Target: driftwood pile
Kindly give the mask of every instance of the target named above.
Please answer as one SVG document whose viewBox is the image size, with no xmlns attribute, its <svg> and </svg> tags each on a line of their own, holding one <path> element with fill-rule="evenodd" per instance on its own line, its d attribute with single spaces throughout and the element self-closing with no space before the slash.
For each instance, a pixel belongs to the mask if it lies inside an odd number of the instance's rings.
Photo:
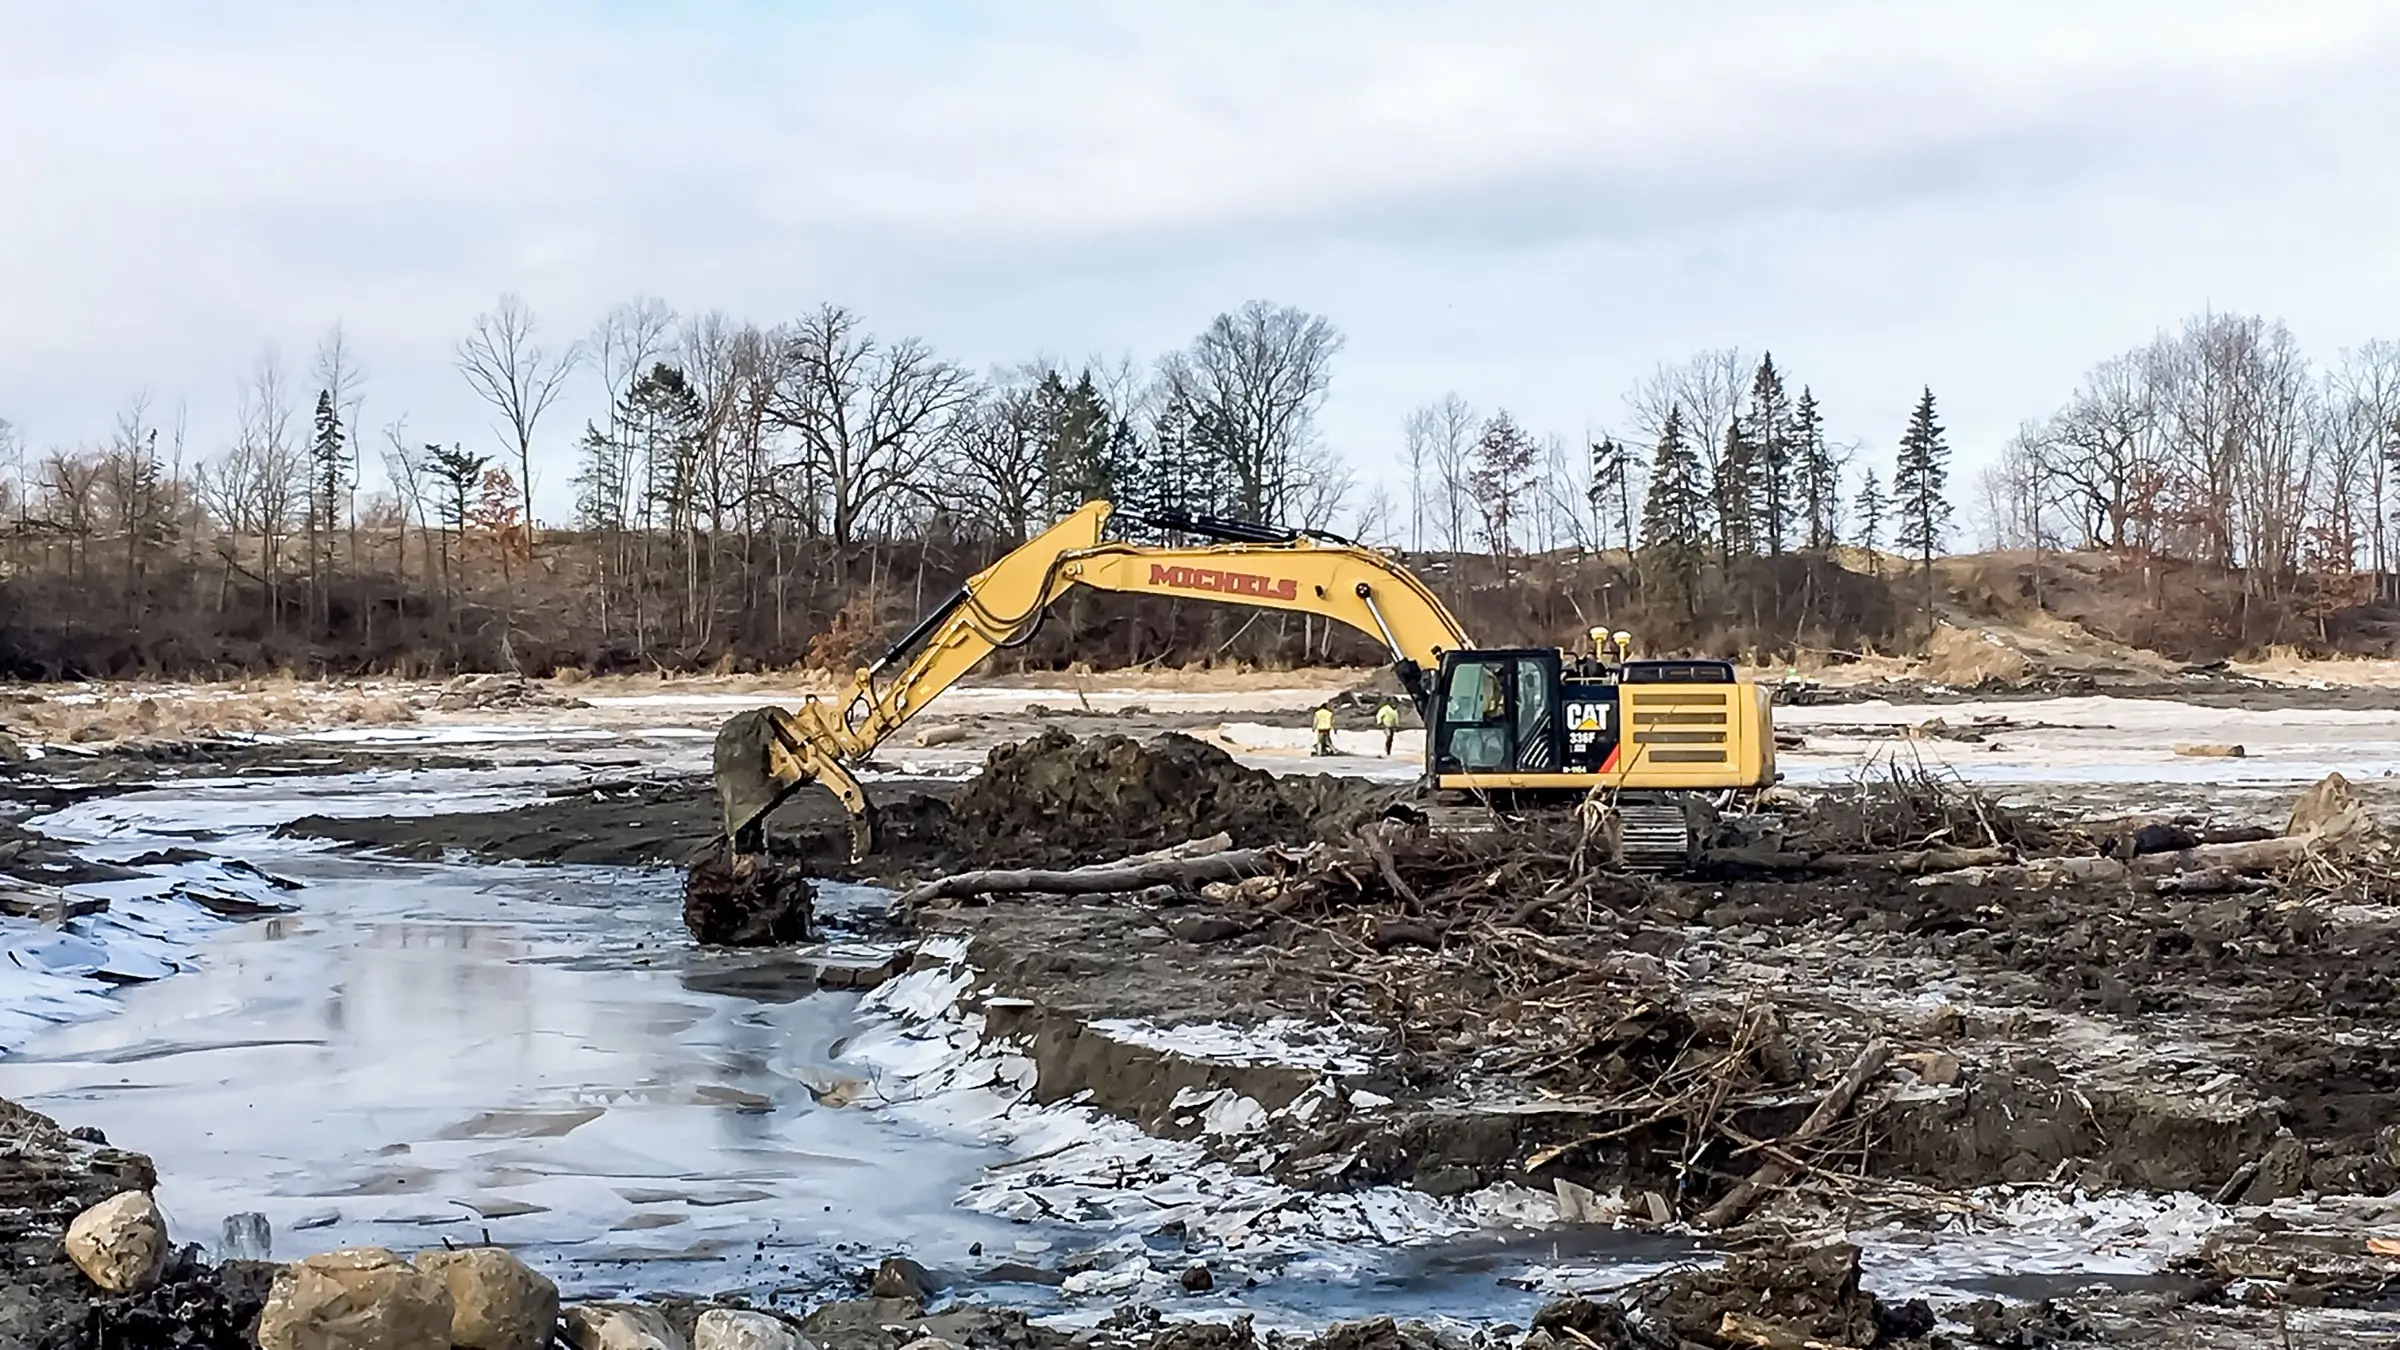
<svg viewBox="0 0 2400 1350">
<path fill-rule="evenodd" d="M 1224 834 L 1087 868 L 985 870 L 944 877 L 904 896 L 909 909 L 1010 894 L 1114 895 L 1207 917 L 1208 941 L 1244 940 L 1285 974 L 1396 1034 L 1395 1068 L 1431 1088 L 1482 1078 L 1519 1084 L 1596 1127 L 1530 1152 L 1521 1164 L 1533 1176 L 1593 1175 L 1632 1155 L 1652 1175 L 1671 1174 L 1682 1213 L 1708 1227 L 1730 1224 L 1777 1190 L 1891 1198 L 1864 1178 L 1874 1088 L 1896 1051 L 1870 1024 L 1800 1037 L 1772 998 L 1754 993 L 1741 1005 L 1694 1003 L 1682 994 L 1681 935 L 1716 894 L 1705 885 L 1646 877 L 1615 869 L 1588 812 L 1522 816 L 1480 834 L 1454 834 L 1387 818 L 1305 847 L 1236 848 Z M 1834 874 L 1871 887 L 2128 888 L 2187 893 L 2272 887 L 2323 892 L 2394 891 L 2391 847 L 2347 783 L 2334 776 L 2308 792 L 2283 830 L 2212 830 L 2193 822 L 2134 819 L 2075 825 L 2033 818 L 1922 770 L 1896 767 L 1848 789 L 1784 803 L 1776 816 L 1729 823 L 1708 866 L 1796 879 Z"/>
<path fill-rule="evenodd" d="M 1687 1200 L 1729 1193 L 1709 1221 L 1728 1223 L 1807 1164 L 1793 1150 L 1857 1151 L 1858 1134 L 1834 1129 L 1863 1084 L 1881 1071 L 1889 1046 L 1827 1056 L 1797 1044 L 1771 1001 L 1726 1010 L 1689 1005 L 1668 962 L 1643 950 L 1642 933 L 1662 931 L 1646 912 L 1664 896 L 1658 883 L 1604 867 L 1592 834 L 1573 818 L 1537 818 L 1477 836 L 1446 835 L 1388 820 L 1365 825 L 1346 841 L 1295 849 L 1230 849 L 1222 837 L 1094 867 L 1051 871 L 991 870 L 943 878 L 903 897 L 910 907 L 1014 893 L 1139 895 L 1151 902 L 1205 908 L 1301 978 L 1348 996 L 1344 1005 L 1397 1033 L 1396 1066 L 1432 1085 L 1475 1075 L 1528 1085 L 1606 1127 L 1528 1157 L 1527 1171 L 1581 1172 L 1598 1154 L 1642 1153 L 1649 1173 L 1685 1176 Z M 1808 1086 L 1815 1070 L 1832 1080 L 1824 1097 Z"/>
</svg>

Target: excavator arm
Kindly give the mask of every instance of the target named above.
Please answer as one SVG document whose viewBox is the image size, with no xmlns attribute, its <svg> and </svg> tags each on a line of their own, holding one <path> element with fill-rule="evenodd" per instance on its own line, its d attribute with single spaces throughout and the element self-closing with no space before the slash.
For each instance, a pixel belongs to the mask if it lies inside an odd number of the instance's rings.
<svg viewBox="0 0 2400 1350">
<path fill-rule="evenodd" d="M 762 708 L 738 715 L 721 728 L 715 746 L 715 770 L 725 833 L 740 852 L 762 847 L 762 820 L 780 802 L 810 781 L 823 784 L 840 800 L 851 818 L 854 857 L 872 850 L 872 811 L 853 769 L 910 719 L 996 650 L 1021 644 L 1037 631 L 1049 607 L 1073 587 L 1208 600 L 1303 613 L 1346 624 L 1386 645 L 1404 687 L 1422 704 L 1425 676 L 1437 667 L 1441 653 L 1471 645 L 1450 612 L 1422 583 L 1375 550 L 1323 537 L 1248 528 L 1231 541 L 1182 547 L 1147 546 L 1103 538 L 1112 504 L 1094 500 L 975 575 L 833 699 L 810 695 L 798 709 Z"/>
</svg>

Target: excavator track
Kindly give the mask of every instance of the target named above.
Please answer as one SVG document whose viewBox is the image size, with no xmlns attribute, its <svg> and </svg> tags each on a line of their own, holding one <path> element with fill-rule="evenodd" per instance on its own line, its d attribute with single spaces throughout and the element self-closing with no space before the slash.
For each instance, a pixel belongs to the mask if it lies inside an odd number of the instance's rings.
<svg viewBox="0 0 2400 1350">
<path fill-rule="evenodd" d="M 1695 813 L 1685 794 L 1627 794 L 1606 808 L 1600 827 L 1608 833 L 1618 865 L 1629 871 L 1657 873 L 1679 872 L 1690 867 L 1697 859 L 1704 811 Z M 1526 808 L 1503 812 L 1481 801 L 1435 801 L 1411 802 L 1402 813 L 1435 834 L 1470 840 L 1488 839 L 1500 835 L 1511 821 L 1524 820 Z M 1579 809 L 1578 804 L 1564 802 L 1534 809 L 1569 815 Z"/>
</svg>

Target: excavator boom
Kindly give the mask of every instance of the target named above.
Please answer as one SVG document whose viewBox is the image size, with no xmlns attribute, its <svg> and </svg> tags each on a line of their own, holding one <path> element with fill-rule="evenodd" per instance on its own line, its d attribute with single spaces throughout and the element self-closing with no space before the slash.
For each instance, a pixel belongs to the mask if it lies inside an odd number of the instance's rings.
<svg viewBox="0 0 2400 1350">
<path fill-rule="evenodd" d="M 1217 536 L 1222 542 L 1187 546 L 1148 546 L 1103 538 L 1113 505 L 1093 500 L 977 574 L 830 700 L 811 694 L 798 709 L 762 708 L 738 715 L 722 727 L 716 741 L 715 767 L 726 835 L 738 851 L 758 848 L 762 819 L 789 794 L 813 780 L 834 791 L 853 819 L 853 853 L 861 856 L 873 846 L 868 799 L 852 768 L 995 650 L 1029 641 L 1052 603 L 1078 584 L 1100 590 L 1204 599 L 1305 613 L 1345 624 L 1378 640 L 1389 650 L 1404 688 L 1423 706 L 1431 694 L 1425 682 L 1444 654 L 1472 646 L 1450 612 L 1420 581 L 1377 551 L 1334 538 L 1235 523 L 1175 518 L 1156 522 L 1173 529 Z"/>
</svg>

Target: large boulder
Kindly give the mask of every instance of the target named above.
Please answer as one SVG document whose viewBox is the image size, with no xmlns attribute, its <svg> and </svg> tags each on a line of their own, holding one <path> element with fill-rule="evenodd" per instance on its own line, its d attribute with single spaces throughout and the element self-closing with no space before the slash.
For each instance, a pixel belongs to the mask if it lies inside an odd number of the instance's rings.
<svg viewBox="0 0 2400 1350">
<path fill-rule="evenodd" d="M 445 1283 L 453 1306 L 449 1337 L 451 1345 L 477 1350 L 542 1350 L 551 1344 L 559 1318 L 560 1302 L 556 1285 L 501 1247 L 477 1247 L 463 1249 L 421 1251 L 413 1260 L 417 1269 Z"/>
<path fill-rule="evenodd" d="M 453 1314 L 449 1285 L 382 1248 L 351 1248 L 320 1254 L 287 1266 L 276 1277 L 258 1326 L 257 1339 L 261 1350 L 448 1350 Z"/>
<path fill-rule="evenodd" d="M 703 1312 L 696 1321 L 692 1341 L 693 1350 L 813 1350 L 791 1327 L 779 1319 L 761 1312 L 719 1308 Z"/>
<path fill-rule="evenodd" d="M 171 1251 L 165 1219 L 146 1190 L 124 1191 L 82 1211 L 67 1227 L 63 1240 L 68 1255 L 92 1282 L 109 1293 L 137 1293 L 156 1283 Z"/>
<path fill-rule="evenodd" d="M 564 1314 L 569 1341 L 579 1350 L 686 1350 L 685 1342 L 659 1310 L 637 1304 L 615 1303 L 595 1303 L 568 1308 Z"/>
</svg>

